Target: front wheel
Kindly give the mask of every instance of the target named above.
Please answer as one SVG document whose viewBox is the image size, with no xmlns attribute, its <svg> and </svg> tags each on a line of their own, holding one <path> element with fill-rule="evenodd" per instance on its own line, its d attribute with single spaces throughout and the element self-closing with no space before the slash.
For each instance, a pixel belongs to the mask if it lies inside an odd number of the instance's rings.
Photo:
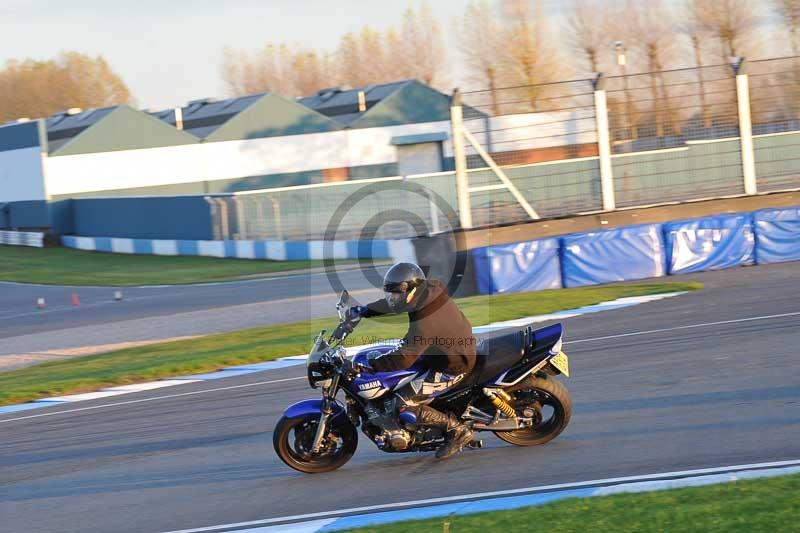
<svg viewBox="0 0 800 533">
<path fill-rule="evenodd" d="M 546 443 L 558 436 L 567 426 L 571 417 L 571 399 L 566 388 L 558 381 L 531 376 L 506 391 L 514 398 L 515 409 L 519 417 L 533 417 L 534 425 L 528 428 L 495 433 L 500 439 L 518 446 L 532 446 Z"/>
<path fill-rule="evenodd" d="M 276 452 L 283 462 L 292 468 L 305 473 L 318 473 L 332 471 L 344 465 L 352 456 L 357 448 L 358 436 L 356 429 L 344 415 L 341 414 L 330 419 L 327 424 L 327 433 L 323 438 L 321 448 L 318 453 L 313 453 L 311 449 L 319 422 L 318 417 L 300 418 L 289 418 L 281 417 L 273 433 L 273 444 Z"/>
</svg>

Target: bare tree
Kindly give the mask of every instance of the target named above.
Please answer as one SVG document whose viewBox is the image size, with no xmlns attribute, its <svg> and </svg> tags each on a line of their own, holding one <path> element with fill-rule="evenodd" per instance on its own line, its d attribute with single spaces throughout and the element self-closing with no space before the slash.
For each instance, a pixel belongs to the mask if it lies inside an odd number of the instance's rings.
<svg viewBox="0 0 800 533">
<path fill-rule="evenodd" d="M 598 10 L 595 3 L 587 0 L 572 0 L 567 6 L 565 30 L 567 34 L 566 39 L 574 56 L 578 70 L 592 74 L 600 72 L 601 54 L 610 44 L 609 34 L 611 29 L 608 17 L 609 10 L 603 9 Z"/>
<path fill-rule="evenodd" d="M 641 0 L 635 4 L 628 3 L 627 10 L 628 14 L 627 23 L 628 43 L 637 48 L 645 62 L 645 68 L 650 80 L 652 113 L 655 123 L 657 136 L 664 136 L 666 126 L 674 129 L 673 116 L 671 110 L 669 94 L 664 78 L 665 63 L 673 52 L 676 34 L 670 15 L 661 0 Z"/>
<path fill-rule="evenodd" d="M 433 15 L 430 5 L 425 1 L 418 12 L 409 7 L 404 14 L 400 33 L 402 46 L 398 58 L 403 66 L 408 70 L 409 77 L 415 78 L 431 86 L 438 86 L 444 82 L 446 59 L 446 55 L 442 33 L 438 23 Z"/>
<path fill-rule="evenodd" d="M 559 73 L 563 73 L 563 68 L 555 51 L 550 44 L 551 40 L 545 28 L 540 6 L 537 1 L 534 12 L 527 0 L 502 0 L 501 7 L 507 24 L 504 30 L 506 49 L 502 56 L 510 84 L 524 86 L 523 91 L 531 111 L 539 111 L 544 109 L 543 98 L 547 88 L 542 83 L 554 81 Z"/>
<path fill-rule="evenodd" d="M 772 0 L 773 8 L 779 16 L 789 35 L 789 46 L 791 53 L 795 57 L 791 61 L 791 66 L 787 71 L 776 74 L 780 90 L 784 99 L 788 101 L 786 108 L 791 110 L 792 117 L 800 117 L 800 56 L 800 4 L 800 0 Z"/>
<path fill-rule="evenodd" d="M 306 51 L 295 54 L 291 64 L 293 83 L 294 95 L 299 96 L 313 94 L 330 82 L 329 63 L 325 57 L 320 58 L 316 51 Z"/>
<path fill-rule="evenodd" d="M 719 47 L 716 57 L 720 58 L 723 62 L 727 62 L 733 57 L 743 57 L 758 50 L 758 43 L 755 32 L 762 19 L 758 4 L 745 0 L 689 0 L 691 6 L 700 25 L 716 40 Z"/>
<path fill-rule="evenodd" d="M 391 76 L 391 66 L 384 53 L 385 49 L 384 39 L 378 31 L 367 26 L 362 29 L 359 38 L 359 52 L 361 61 L 362 83 L 377 83 L 387 81 Z"/>
<path fill-rule="evenodd" d="M 707 100 L 704 73 L 703 51 L 706 41 L 710 38 L 708 29 L 705 24 L 702 13 L 702 4 L 693 0 L 689 0 L 682 6 L 677 19 L 677 25 L 678 31 L 687 37 L 693 52 L 695 68 L 699 85 L 700 108 L 702 124 L 706 129 L 712 125 Z"/>
<path fill-rule="evenodd" d="M 0 73 L 0 120 L 4 121 L 19 118 L 34 118 L 45 117 L 59 111 L 74 107 L 87 108 L 101 107 L 134 102 L 129 90 L 122 80 L 110 67 L 102 56 L 91 57 L 77 52 L 64 52 L 57 59 L 44 61 L 29 59 L 22 61 L 9 61 Z"/>
<path fill-rule="evenodd" d="M 800 54 L 800 44 L 798 41 L 800 30 L 800 0 L 773 0 L 774 8 L 782 20 L 790 35 L 790 44 L 792 55 L 796 56 Z"/>
<path fill-rule="evenodd" d="M 321 56 L 314 50 L 291 50 L 286 44 L 269 44 L 253 54 L 225 48 L 223 52 L 222 76 L 231 95 L 238 96 L 263 92 L 272 92 L 291 97 L 311 94 L 323 87 L 331 85 L 334 76 L 328 56 Z"/>
<path fill-rule="evenodd" d="M 464 61 L 468 81 L 482 87 L 487 83 L 490 95 L 492 113 L 496 115 L 500 114 L 497 91 L 498 85 L 501 81 L 503 59 L 501 55 L 505 52 L 501 30 L 492 7 L 486 0 L 481 0 L 476 2 L 472 2 L 467 6 L 463 17 L 455 32 L 458 39 L 458 46 Z"/>
<path fill-rule="evenodd" d="M 229 93 L 235 96 L 264 92 L 273 92 L 286 95 L 292 95 L 294 88 L 291 66 L 293 59 L 293 54 L 285 44 L 278 45 L 269 43 L 261 50 L 251 54 L 244 52 L 225 49 L 223 58 L 222 75 L 229 89 Z"/>
<path fill-rule="evenodd" d="M 336 53 L 337 62 L 339 67 L 338 72 L 338 80 L 344 84 L 354 86 L 362 85 L 366 78 L 363 69 L 363 63 L 361 53 L 361 49 L 357 37 L 351 33 L 347 33 L 342 38 Z"/>
</svg>

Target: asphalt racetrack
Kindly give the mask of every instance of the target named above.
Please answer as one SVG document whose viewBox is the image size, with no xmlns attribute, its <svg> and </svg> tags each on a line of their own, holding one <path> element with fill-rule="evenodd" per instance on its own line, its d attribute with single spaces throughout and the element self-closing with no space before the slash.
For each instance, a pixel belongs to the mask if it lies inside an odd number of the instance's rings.
<svg viewBox="0 0 800 533">
<path fill-rule="evenodd" d="M 614 477 L 800 458 L 800 262 L 683 276 L 705 282 L 706 290 L 634 307 L 566 320 L 565 352 L 569 353 L 573 378 L 565 380 L 574 400 L 574 414 L 568 430 L 550 444 L 535 448 L 517 448 L 487 435 L 485 449 L 466 451 L 446 462 L 438 462 L 429 454 L 385 454 L 363 438 L 354 458 L 338 472 L 305 476 L 283 465 L 272 450 L 272 429 L 287 404 L 320 395 L 307 387 L 303 366 L 131 395 L 0 416 L 0 530 L 14 532 L 151 532 L 175 530 L 429 498 Z"/>
<path fill-rule="evenodd" d="M 105 287 L 70 287 L 0 283 L 0 371 L 64 357 L 76 352 L 83 354 L 104 352 L 123 347 L 130 342 L 159 341 L 335 315 L 333 305 L 336 300 L 326 273 L 318 270 L 313 272 L 295 273 L 227 283 L 122 288 L 122 301 L 114 301 L 116 289 Z M 349 266 L 340 272 L 341 282 L 363 301 L 380 296 L 380 292 L 355 267 Z M 46 307 L 42 311 L 36 308 L 37 298 L 45 298 Z M 79 296 L 79 306 L 73 307 L 71 301 L 73 292 Z M 382 276 L 386 266 L 377 268 Z"/>
</svg>

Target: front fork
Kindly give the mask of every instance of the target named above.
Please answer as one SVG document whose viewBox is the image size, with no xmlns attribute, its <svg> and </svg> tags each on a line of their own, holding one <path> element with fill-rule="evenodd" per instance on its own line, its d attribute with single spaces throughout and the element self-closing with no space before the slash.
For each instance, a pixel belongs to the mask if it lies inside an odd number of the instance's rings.
<svg viewBox="0 0 800 533">
<path fill-rule="evenodd" d="M 333 412 L 332 406 L 338 387 L 340 377 L 338 374 L 333 377 L 330 385 L 323 389 L 323 397 L 320 416 L 318 425 L 312 445 L 312 453 L 316 454 L 319 453 L 323 439 L 327 431 L 327 425 Z"/>
</svg>

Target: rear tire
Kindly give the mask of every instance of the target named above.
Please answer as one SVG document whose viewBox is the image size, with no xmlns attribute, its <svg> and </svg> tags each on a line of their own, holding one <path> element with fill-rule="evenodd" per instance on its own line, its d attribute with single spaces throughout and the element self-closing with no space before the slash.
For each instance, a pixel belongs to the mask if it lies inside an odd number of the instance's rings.
<svg viewBox="0 0 800 533">
<path fill-rule="evenodd" d="M 523 408 L 534 408 L 540 416 L 546 411 L 551 412 L 549 417 L 540 421 L 535 427 L 495 433 L 500 439 L 518 446 L 531 446 L 540 445 L 550 441 L 560 434 L 567 426 L 570 420 L 572 408 L 570 396 L 565 386 L 558 381 L 530 376 L 518 384 L 505 390 L 515 399 L 515 408 L 518 416 L 522 416 Z"/>
<path fill-rule="evenodd" d="M 327 434 L 323 440 L 323 451 L 317 454 L 312 454 L 307 448 L 311 447 L 318 423 L 318 417 L 306 418 L 293 418 L 289 419 L 282 417 L 277 424 L 273 434 L 273 444 L 276 452 L 282 461 L 292 468 L 305 473 L 320 473 L 335 470 L 347 463 L 356 450 L 358 442 L 358 435 L 354 425 L 341 413 L 328 420 Z"/>
</svg>

